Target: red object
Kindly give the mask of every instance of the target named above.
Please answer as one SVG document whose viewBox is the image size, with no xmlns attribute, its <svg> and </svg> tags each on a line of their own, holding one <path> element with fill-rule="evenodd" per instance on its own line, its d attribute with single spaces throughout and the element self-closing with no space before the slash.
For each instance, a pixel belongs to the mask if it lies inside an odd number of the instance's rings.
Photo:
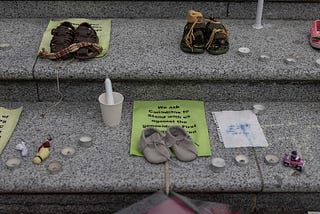
<svg viewBox="0 0 320 214">
<path fill-rule="evenodd" d="M 173 197 L 169 199 L 146 212 L 145 214 L 195 214 L 195 212 L 186 205 L 186 204 L 176 197 Z"/>
<path fill-rule="evenodd" d="M 317 20 L 313 22 L 310 28 L 310 42 L 311 46 L 315 48 L 320 49 L 320 20 Z"/>
<path fill-rule="evenodd" d="M 50 142 L 48 139 L 47 141 L 46 141 L 38 148 L 38 152 L 39 152 L 41 148 L 50 148 L 51 147 Z"/>
</svg>

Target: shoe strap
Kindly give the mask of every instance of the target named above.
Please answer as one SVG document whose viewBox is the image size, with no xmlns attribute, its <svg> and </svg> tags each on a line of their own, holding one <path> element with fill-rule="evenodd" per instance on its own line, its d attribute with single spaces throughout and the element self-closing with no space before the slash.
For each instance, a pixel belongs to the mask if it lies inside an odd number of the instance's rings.
<svg viewBox="0 0 320 214">
<path fill-rule="evenodd" d="M 196 29 L 203 29 L 204 31 L 205 27 L 205 24 L 202 22 L 195 22 L 193 23 L 188 23 L 185 28 L 185 30 L 188 30 L 189 26 L 191 25 L 191 26 L 188 32 L 185 36 L 184 38 L 185 42 L 189 48 L 193 49 L 193 40 L 195 40 L 194 31 Z"/>
<path fill-rule="evenodd" d="M 53 53 L 49 53 L 43 48 L 39 51 L 38 56 L 42 58 L 54 59 L 58 59 L 70 53 L 78 51 L 80 48 L 85 47 L 93 47 L 99 53 L 104 49 L 96 43 L 86 42 L 80 42 L 78 43 L 74 43 L 58 52 Z"/>
<path fill-rule="evenodd" d="M 206 48 L 209 48 L 214 40 L 217 33 L 221 33 L 221 34 L 225 35 L 227 42 L 229 41 L 229 37 L 228 33 L 226 29 L 222 23 L 211 19 L 207 19 L 205 20 L 209 22 L 209 26 L 211 24 L 215 25 L 214 24 L 221 26 L 223 28 L 216 28 L 212 27 L 212 31 L 210 36 L 206 44 Z"/>
</svg>

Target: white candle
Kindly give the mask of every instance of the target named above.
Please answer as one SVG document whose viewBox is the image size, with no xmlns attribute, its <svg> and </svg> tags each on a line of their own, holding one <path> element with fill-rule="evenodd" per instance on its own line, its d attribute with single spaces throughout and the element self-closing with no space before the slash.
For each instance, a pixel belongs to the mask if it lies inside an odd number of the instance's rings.
<svg viewBox="0 0 320 214">
<path fill-rule="evenodd" d="M 262 23 L 262 16 L 263 8 L 264 0 L 258 0 L 257 9 L 256 18 L 256 22 L 253 26 L 253 28 L 257 29 L 261 29 L 263 28 Z"/>
<path fill-rule="evenodd" d="M 249 157 L 245 155 L 237 155 L 235 158 L 236 162 L 238 166 L 244 166 L 248 164 L 249 162 Z"/>
<path fill-rule="evenodd" d="M 21 159 L 17 158 L 12 158 L 8 160 L 7 159 L 6 166 L 10 169 L 18 168 L 19 167 L 21 163 Z"/>
<path fill-rule="evenodd" d="M 114 101 L 113 97 L 112 88 L 111 80 L 108 78 L 106 78 L 105 81 L 106 98 L 106 103 L 109 105 L 114 105 Z"/>
<path fill-rule="evenodd" d="M 265 156 L 265 162 L 269 165 L 275 165 L 279 162 L 279 158 L 277 156 L 270 154 L 269 154 Z"/>
<path fill-rule="evenodd" d="M 222 172 L 225 168 L 226 164 L 224 159 L 220 158 L 213 158 L 211 162 L 211 167 L 214 172 Z"/>
</svg>

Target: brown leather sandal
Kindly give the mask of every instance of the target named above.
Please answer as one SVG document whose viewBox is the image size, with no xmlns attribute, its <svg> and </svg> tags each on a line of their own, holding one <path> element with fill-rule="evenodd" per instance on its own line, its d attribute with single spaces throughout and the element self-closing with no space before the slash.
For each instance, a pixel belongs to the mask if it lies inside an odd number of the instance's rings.
<svg viewBox="0 0 320 214">
<path fill-rule="evenodd" d="M 99 39 L 95 31 L 89 23 L 83 22 L 85 23 L 81 23 L 75 31 L 74 43 L 80 43 L 85 42 L 95 44 L 79 48 L 79 50 L 75 52 L 75 58 L 82 59 L 88 59 L 96 57 L 102 50 L 101 48 L 97 48 L 99 41 Z"/>
<path fill-rule="evenodd" d="M 68 47 L 73 43 L 74 37 L 74 33 L 75 29 L 70 22 L 62 22 L 58 27 L 51 30 L 51 33 L 53 36 L 50 43 L 51 53 L 56 53 Z M 63 59 L 71 58 L 72 54 L 73 53 L 69 53 L 60 57 Z"/>
</svg>

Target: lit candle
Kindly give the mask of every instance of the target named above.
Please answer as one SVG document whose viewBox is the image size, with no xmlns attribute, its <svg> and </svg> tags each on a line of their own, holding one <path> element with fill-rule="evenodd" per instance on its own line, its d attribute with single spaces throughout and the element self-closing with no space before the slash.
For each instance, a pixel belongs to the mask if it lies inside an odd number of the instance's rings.
<svg viewBox="0 0 320 214">
<path fill-rule="evenodd" d="M 112 87 L 111 80 L 108 78 L 106 78 L 105 81 L 106 97 L 106 103 L 109 105 L 114 105 L 114 101 L 113 96 Z"/>
</svg>

